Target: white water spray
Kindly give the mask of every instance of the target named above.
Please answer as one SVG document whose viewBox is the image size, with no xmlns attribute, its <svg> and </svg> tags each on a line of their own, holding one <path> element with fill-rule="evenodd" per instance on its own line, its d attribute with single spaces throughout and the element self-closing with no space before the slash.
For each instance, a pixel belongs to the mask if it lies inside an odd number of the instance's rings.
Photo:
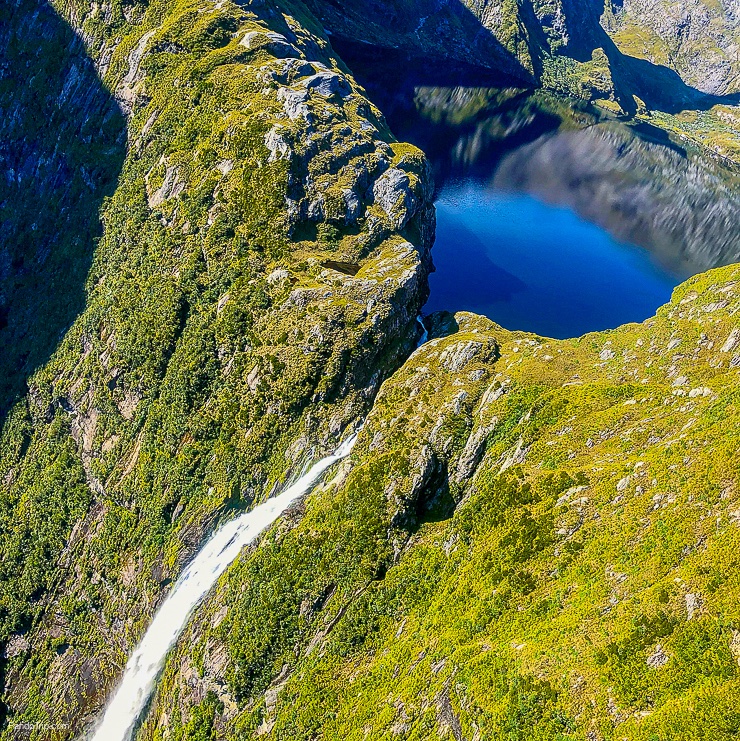
<svg viewBox="0 0 740 741">
<path fill-rule="evenodd" d="M 312 488 L 326 470 L 351 452 L 357 436 L 353 435 L 332 454 L 318 462 L 301 478 L 279 495 L 224 525 L 211 537 L 184 571 L 155 616 L 143 639 L 128 661 L 122 681 L 108 705 L 101 722 L 94 730 L 92 741 L 128 741 L 152 692 L 169 650 L 176 642 L 194 609 L 238 555 L 242 549 L 273 523 L 288 507 Z"/>
</svg>

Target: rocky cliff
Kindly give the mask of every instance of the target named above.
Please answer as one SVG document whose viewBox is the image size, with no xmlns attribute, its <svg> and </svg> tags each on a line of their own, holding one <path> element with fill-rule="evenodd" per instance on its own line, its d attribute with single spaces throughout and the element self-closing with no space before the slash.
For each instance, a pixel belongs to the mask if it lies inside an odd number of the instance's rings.
<svg viewBox="0 0 740 741">
<path fill-rule="evenodd" d="M 104 198 L 111 195 L 123 160 L 126 142 L 125 120 L 109 92 L 105 89 L 82 42 L 48 4 L 12 0 L 0 9 L 0 256 L 0 341 L 4 350 L 0 356 L 0 420 L 23 389 L 26 376 L 46 361 L 84 303 L 83 285 L 100 231 L 99 209 Z"/>
<path fill-rule="evenodd" d="M 726 268 L 692 279 L 647 323 L 561 342 L 507 331 L 478 316 L 443 314 L 430 318 L 431 342 L 416 350 L 434 227 L 430 168 L 421 152 L 397 140 L 334 50 L 317 17 L 298 0 L 100 2 L 58 0 L 48 7 L 16 0 L 2 8 L 2 177 L 2 361 L 9 369 L 0 446 L 0 675 L 3 688 L 0 739 L 75 739 L 99 711 L 167 588 L 215 524 L 265 499 L 367 416 L 356 450 L 311 497 L 271 530 L 228 571 L 173 651 L 140 739 L 524 739 L 596 741 L 685 737 L 729 741 L 739 734 L 740 619 L 737 609 L 737 396 L 740 355 L 738 269 Z M 472 19 L 486 19 L 469 52 L 481 60 L 490 51 L 506 73 L 526 83 L 541 75 L 575 75 L 589 96 L 612 96 L 610 49 L 599 53 L 601 8 L 564 2 L 532 6 L 432 4 L 415 22 L 425 50 L 443 28 L 464 47 Z M 408 32 L 402 4 L 369 5 L 368 34 Z M 348 29 L 359 29 L 360 11 L 346 3 Z M 329 2 L 313 10 L 328 19 L 341 17 Z"/>
<path fill-rule="evenodd" d="M 8 284 L 15 285 L 2 342 L 28 390 L 8 411 L 0 447 L 0 642 L 3 646 L 7 738 L 17 738 L 30 721 L 68 738 L 99 708 L 162 593 L 217 519 L 262 499 L 365 415 L 382 381 L 412 349 L 420 332 L 415 318 L 425 298 L 433 220 L 429 171 L 422 153 L 396 142 L 301 5 L 254 2 L 239 6 L 200 2 L 115 4 L 62 3 L 41 9 L 21 1 L 4 10 L 8 60 L 4 85 L 11 136 L 4 175 L 18 186 L 4 203 Z M 48 306 L 35 306 L 35 292 L 62 286 L 80 298 L 67 317 L 73 324 L 45 348 L 51 356 L 34 371 L 16 340 L 24 328 L 32 342 Z M 49 99 L 25 91 L 24 60 L 41 65 L 38 81 Z M 50 266 L 38 272 L 12 262 L 15 255 Z M 78 233 L 71 222 L 82 212 L 86 216 Z M 38 104 L 47 105 L 50 115 L 40 122 Z M 37 230 L 26 214 L 40 212 Z M 49 193 L 48 216 L 40 205 Z"/>
<path fill-rule="evenodd" d="M 705 93 L 721 95 L 740 92 L 740 71 L 737 60 L 737 47 L 740 40 L 740 7 L 732 0 L 709 2 L 705 0 L 692 0 L 653 2 L 646 0 L 623 0 L 608 3 L 603 23 L 615 42 L 624 53 L 675 69 L 687 84 Z"/>
</svg>

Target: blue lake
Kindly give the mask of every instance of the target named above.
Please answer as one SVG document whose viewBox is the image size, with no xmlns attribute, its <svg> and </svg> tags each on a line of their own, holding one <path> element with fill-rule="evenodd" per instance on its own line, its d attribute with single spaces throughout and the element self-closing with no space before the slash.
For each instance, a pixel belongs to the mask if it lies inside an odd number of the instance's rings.
<svg viewBox="0 0 740 741">
<path fill-rule="evenodd" d="M 485 315 L 508 329 L 530 331 L 543 336 L 566 338 L 648 319 L 670 298 L 673 288 L 688 277 L 717 265 L 740 261 L 740 225 L 737 220 L 738 176 L 697 151 L 689 150 L 652 125 L 620 121 L 587 104 L 511 88 L 486 79 L 484 72 L 428 59 L 416 59 L 362 44 L 346 46 L 339 51 L 383 114 L 394 136 L 422 148 L 432 165 L 436 183 L 437 233 L 432 255 L 437 271 L 430 276 L 430 297 L 423 313 L 466 310 Z"/>
<path fill-rule="evenodd" d="M 423 312 L 466 310 L 485 315 L 508 329 L 529 331 L 556 338 L 574 337 L 590 331 L 612 328 L 628 322 L 645 320 L 670 299 L 672 291 L 681 279 L 656 265 L 646 250 L 617 242 L 604 230 L 583 220 L 571 210 L 549 205 L 529 195 L 507 193 L 473 180 L 446 183 L 437 200 L 437 237 L 433 252 L 436 271 L 430 278 L 431 296 Z"/>
</svg>

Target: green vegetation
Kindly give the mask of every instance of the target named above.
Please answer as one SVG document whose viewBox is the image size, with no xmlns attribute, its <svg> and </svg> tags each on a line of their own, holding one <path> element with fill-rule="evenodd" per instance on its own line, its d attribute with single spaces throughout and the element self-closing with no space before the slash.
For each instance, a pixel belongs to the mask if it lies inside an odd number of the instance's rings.
<svg viewBox="0 0 740 741">
<path fill-rule="evenodd" d="M 253 738 L 257 731 L 275 739 L 445 738 L 570 739 L 672 739 L 690 721 L 692 738 L 731 739 L 738 733 L 740 630 L 737 597 L 736 391 L 740 343 L 732 317 L 738 305 L 738 268 L 726 268 L 690 280 L 652 321 L 567 342 L 502 330 L 479 316 L 457 314 L 458 330 L 419 349 L 382 389 L 349 466 L 308 500 L 304 514 L 275 529 L 225 577 L 172 655 L 142 739 L 166 739 L 174 706 L 186 717 L 195 695 L 216 686 L 226 709 L 216 722 L 220 738 Z"/>
<path fill-rule="evenodd" d="M 57 5 L 60 12 L 77 23 L 92 56 L 106 64 L 105 85 L 128 110 L 128 149 L 115 190 L 92 215 L 104 225 L 86 277 L 77 274 L 85 305 L 46 363 L 24 379 L 30 391 L 10 409 L 0 443 L 0 645 L 4 645 L 9 735 L 17 724 L 38 724 L 32 738 L 44 738 L 44 725 L 56 724 L 75 732 L 99 703 L 150 617 L 159 596 L 218 519 L 265 497 L 318 452 L 332 447 L 344 428 L 364 415 L 379 384 L 411 350 L 418 334 L 415 317 L 427 291 L 429 181 L 422 155 L 393 141 L 383 122 L 340 67 L 304 9 L 287 3 L 257 12 L 230 4 L 223 8 L 199 1 L 162 2 L 101 8 L 81 2 Z M 356 278 L 320 266 L 329 257 L 361 266 Z M 384 172 L 396 168 L 404 175 L 375 199 L 372 189 Z M 348 205 L 328 209 L 337 173 Z M 301 100 L 297 118 L 279 93 L 288 90 Z M 9 19 L 19 29 L 31 11 L 25 4 Z M 47 137 L 67 141 L 52 120 Z M 285 63 L 286 50 L 307 62 Z M 71 676 L 88 676 L 88 682 L 68 682 Z M 62 63 L 61 80 L 74 73 Z"/>
<path fill-rule="evenodd" d="M 590 62 L 579 62 L 574 59 L 563 56 L 556 56 L 546 60 L 544 64 L 542 80 L 544 85 L 547 89 L 588 101 L 614 101 L 615 91 L 610 63 L 603 49 L 599 48 L 594 50 Z M 616 110 L 622 112 L 617 103 Z"/>
<path fill-rule="evenodd" d="M 11 740 L 26 726 L 33 741 L 74 738 L 97 712 L 167 587 L 216 524 L 270 495 L 369 413 L 355 452 L 331 477 L 228 570 L 171 655 L 140 739 L 373 739 L 486 738 L 585 741 L 735 738 L 740 731 L 740 617 L 737 610 L 737 417 L 740 338 L 736 324 L 740 271 L 730 267 L 690 280 L 652 321 L 564 342 L 510 332 L 471 314 L 433 316 L 430 342 L 415 352 L 417 311 L 424 302 L 433 222 L 429 168 L 420 151 L 397 142 L 331 49 L 319 24 L 298 0 L 238 4 L 191 0 L 89 4 L 83 0 L 59 0 L 39 33 L 38 59 L 20 30 L 34 9 L 28 2 L 0 11 L 9 58 L 38 65 L 23 96 L 19 77 L 0 82 L 0 102 L 18 101 L 18 114 L 2 122 L 17 143 L 65 153 L 71 171 L 57 183 L 48 171 L 1 203 L 12 256 L 55 245 L 46 269 L 3 273 L 2 298 L 8 304 L 9 372 L 0 393 L 7 410 L 0 437 L 0 676 L 3 680 L 0 738 Z M 545 64 L 554 86 L 615 107 L 613 69 L 599 47 L 588 61 Z M 505 48 L 530 72 L 540 61 L 530 29 L 506 2 L 499 27 Z M 85 58 L 61 18 L 72 23 L 104 81 L 88 70 L 75 121 L 64 119 L 63 90 Z M 52 293 L 43 310 L 59 314 L 37 335 L 32 296 L 48 280 L 75 284 Z M 477 115 L 492 103 L 474 90 L 449 117 Z M 37 224 L 29 194 L 52 194 Z M 537 2 L 543 18 L 560 6 Z M 41 89 L 52 91 L 40 109 L 34 107 Z M 548 26 L 551 48 L 564 49 Z M 118 104 L 128 117 L 124 137 Z"/>
</svg>

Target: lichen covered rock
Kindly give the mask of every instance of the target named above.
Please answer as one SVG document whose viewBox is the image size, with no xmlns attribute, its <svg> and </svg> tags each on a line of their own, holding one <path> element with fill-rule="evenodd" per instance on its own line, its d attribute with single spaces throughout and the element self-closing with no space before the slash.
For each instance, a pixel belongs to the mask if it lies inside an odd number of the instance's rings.
<svg viewBox="0 0 740 741">
<path fill-rule="evenodd" d="M 12 407 L 1 433 L 0 563 L 17 566 L 0 570 L 0 640 L 9 738 L 27 722 L 58 725 L 61 739 L 76 736 L 101 706 L 165 590 L 219 518 L 264 499 L 365 416 L 381 384 L 415 346 L 419 331 L 415 316 L 426 299 L 433 217 L 428 167 L 421 152 L 397 143 L 331 48 L 322 30 L 299 3 L 157 2 L 122 6 L 75 1 L 54 6 L 85 41 L 92 77 L 96 68 L 126 114 L 128 147 L 116 186 L 101 206 L 102 231 L 85 284 L 85 303 L 49 359 L 26 378 L 29 392 Z M 411 196 L 400 220 L 374 205 L 374 183 L 392 168 L 404 168 Z M 64 58 L 78 73 L 63 72 L 58 106 L 79 87 L 79 64 Z M 19 29 L 33 17 L 29 5 L 20 2 L 9 11 L 12 28 Z M 104 109 L 87 108 L 97 127 L 109 126 Z M 350 275 L 322 265 L 356 265 Z"/>
</svg>

